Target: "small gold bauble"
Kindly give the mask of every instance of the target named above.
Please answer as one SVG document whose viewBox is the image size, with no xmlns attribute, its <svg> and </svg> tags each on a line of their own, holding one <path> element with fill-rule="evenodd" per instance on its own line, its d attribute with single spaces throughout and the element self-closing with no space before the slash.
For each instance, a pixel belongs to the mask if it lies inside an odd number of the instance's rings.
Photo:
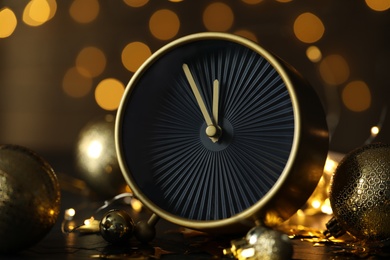
<svg viewBox="0 0 390 260">
<path fill-rule="evenodd" d="M 108 242 L 115 244 L 121 244 L 126 242 L 130 239 L 133 234 L 134 227 L 134 223 L 132 219 L 127 212 L 123 210 L 114 209 L 107 212 L 103 217 L 100 223 L 100 233 L 104 239 Z"/>
<path fill-rule="evenodd" d="M 285 234 L 279 231 L 266 227 L 260 226 L 256 226 L 249 231 L 246 236 L 246 240 L 249 245 L 253 247 L 255 251 L 253 259 L 262 260 L 280 260 L 291 259 L 293 252 L 293 247 L 289 237 Z"/>
<path fill-rule="evenodd" d="M 1 239 L 0 248 L 0 253 L 10 253 L 23 250 L 35 244 L 39 241 L 49 232 L 56 222 L 60 209 L 60 187 L 53 169 L 39 156 L 35 153 L 23 147 L 12 145 L 4 145 L 0 147 L 0 235 Z"/>
<path fill-rule="evenodd" d="M 115 117 L 112 115 L 106 115 L 105 117 L 90 121 L 80 132 L 78 141 L 76 147 L 76 157 L 75 159 L 77 172 L 90 188 L 100 196 L 107 198 L 115 196 L 125 191 L 126 183 L 120 170 L 116 154 L 114 133 L 115 127 Z"/>
</svg>

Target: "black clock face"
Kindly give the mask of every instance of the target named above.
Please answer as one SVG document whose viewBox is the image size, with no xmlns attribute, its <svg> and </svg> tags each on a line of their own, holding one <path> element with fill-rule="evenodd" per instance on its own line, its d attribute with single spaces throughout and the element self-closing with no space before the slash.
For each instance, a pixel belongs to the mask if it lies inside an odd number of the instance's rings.
<svg viewBox="0 0 390 260">
<path fill-rule="evenodd" d="M 193 39 L 172 45 L 150 58 L 134 76 L 127 89 L 119 111 L 120 122 L 119 126 L 120 154 L 131 187 L 156 207 L 169 214 L 191 220 L 208 221 L 225 219 L 244 211 L 265 197 L 284 172 L 293 147 L 295 127 L 294 109 L 290 91 L 273 64 L 256 50 L 232 40 L 217 37 Z M 207 124 L 184 71 L 183 64 L 187 64 L 209 114 L 213 115 L 213 80 L 219 81 L 218 106 L 218 125 L 221 129 L 218 136 L 218 141 L 214 142 L 206 133 Z"/>
</svg>

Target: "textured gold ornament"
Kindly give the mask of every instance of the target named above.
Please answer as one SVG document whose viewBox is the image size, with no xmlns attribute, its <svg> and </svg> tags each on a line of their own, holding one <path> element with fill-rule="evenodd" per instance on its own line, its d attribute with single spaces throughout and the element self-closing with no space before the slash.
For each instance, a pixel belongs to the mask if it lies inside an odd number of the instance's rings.
<svg viewBox="0 0 390 260">
<path fill-rule="evenodd" d="M 47 234 L 56 222 L 60 209 L 60 188 L 55 174 L 51 166 L 35 153 L 25 148 L 13 145 L 4 145 L 0 147 L 0 235 L 1 239 L 0 248 L 0 252 L 6 253 L 19 251 L 27 248 L 35 244 Z"/>
<path fill-rule="evenodd" d="M 338 166 L 333 176 L 330 191 L 330 201 L 335 216 L 327 224 L 327 235 L 337 237 L 341 235 L 346 231 L 358 239 L 371 243 L 388 240 L 390 240 L 390 145 L 377 143 L 366 145 L 353 151 L 345 156 Z"/>
<path fill-rule="evenodd" d="M 279 231 L 263 226 L 255 226 L 248 232 L 244 238 L 236 240 L 231 241 L 231 249 L 224 249 L 224 254 L 231 256 L 239 260 L 282 260 L 291 259 L 293 252 L 293 247 L 289 237 L 285 234 Z"/>
</svg>

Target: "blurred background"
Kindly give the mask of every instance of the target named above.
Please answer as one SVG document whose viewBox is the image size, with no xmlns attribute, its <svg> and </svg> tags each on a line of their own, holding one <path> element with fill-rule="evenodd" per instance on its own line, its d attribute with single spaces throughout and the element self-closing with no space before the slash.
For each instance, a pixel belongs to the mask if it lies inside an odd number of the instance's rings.
<svg viewBox="0 0 390 260">
<path fill-rule="evenodd" d="M 341 1 L 337 0 L 251 0 L 219 1 L 162 0 L 158 1 L 138 0 L 125 0 L 109 1 L 87 0 L 58 1 L 53 0 L 1 0 L 0 5 L 0 143 L 24 145 L 43 154 L 73 151 L 82 128 L 90 121 L 107 114 L 115 114 L 126 85 L 139 66 L 154 52 L 174 39 L 193 33 L 207 31 L 218 31 L 232 33 L 249 38 L 295 67 L 310 83 L 319 95 L 327 114 L 327 119 L 331 135 L 331 150 L 342 154 L 368 142 L 377 141 L 390 142 L 390 134 L 387 104 L 389 99 L 390 65 L 390 0 Z"/>
</svg>

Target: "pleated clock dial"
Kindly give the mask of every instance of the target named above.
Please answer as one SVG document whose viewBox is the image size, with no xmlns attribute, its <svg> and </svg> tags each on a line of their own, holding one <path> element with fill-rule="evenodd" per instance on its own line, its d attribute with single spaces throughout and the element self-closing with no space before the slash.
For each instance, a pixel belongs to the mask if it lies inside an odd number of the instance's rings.
<svg viewBox="0 0 390 260">
<path fill-rule="evenodd" d="M 221 230 L 227 227 L 244 226 L 250 221 L 273 219 L 285 219 L 301 206 L 314 189 L 321 175 L 327 151 L 327 135 L 325 117 L 319 100 L 313 90 L 287 65 L 267 52 L 255 43 L 240 37 L 223 33 L 200 33 L 181 38 L 163 47 L 144 63 L 131 80 L 127 88 L 118 111 L 116 127 L 116 144 L 121 168 L 130 187 L 138 198 L 149 208 L 159 216 L 180 225 L 203 230 Z"/>
</svg>

